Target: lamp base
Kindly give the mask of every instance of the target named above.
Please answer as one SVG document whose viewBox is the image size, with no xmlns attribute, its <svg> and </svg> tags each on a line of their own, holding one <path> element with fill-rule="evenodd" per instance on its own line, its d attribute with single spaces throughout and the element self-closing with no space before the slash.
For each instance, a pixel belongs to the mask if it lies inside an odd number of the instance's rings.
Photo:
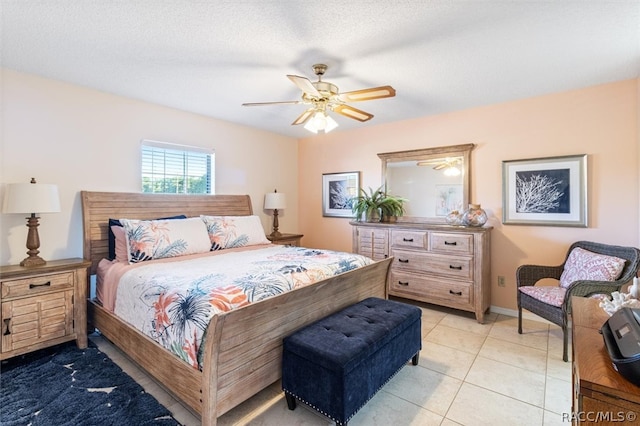
<svg viewBox="0 0 640 426">
<path fill-rule="evenodd" d="M 278 230 L 274 231 L 268 236 L 274 239 L 278 239 L 278 238 L 282 237 L 282 232 L 281 234 Z"/>
<path fill-rule="evenodd" d="M 20 266 L 27 267 L 32 267 L 44 265 L 47 264 L 45 260 L 38 256 L 29 256 L 20 262 Z"/>
</svg>

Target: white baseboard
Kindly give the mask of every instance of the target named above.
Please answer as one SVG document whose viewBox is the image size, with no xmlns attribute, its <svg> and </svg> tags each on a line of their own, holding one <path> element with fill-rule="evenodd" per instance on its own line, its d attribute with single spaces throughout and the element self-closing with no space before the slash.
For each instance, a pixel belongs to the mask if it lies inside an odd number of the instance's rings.
<svg viewBox="0 0 640 426">
<path fill-rule="evenodd" d="M 509 309 L 501 307 L 493 306 L 493 304 L 490 308 L 490 312 L 494 313 L 508 316 L 517 317 L 518 315 L 518 310 Z M 523 319 L 531 320 L 546 323 L 553 324 L 547 320 L 529 312 L 523 310 Z"/>
</svg>

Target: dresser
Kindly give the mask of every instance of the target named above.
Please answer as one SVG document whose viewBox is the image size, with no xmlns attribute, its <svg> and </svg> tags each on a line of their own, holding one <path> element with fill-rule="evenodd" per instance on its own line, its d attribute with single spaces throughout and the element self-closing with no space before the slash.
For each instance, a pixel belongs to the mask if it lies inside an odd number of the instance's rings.
<svg viewBox="0 0 640 426">
<path fill-rule="evenodd" d="M 440 305 L 467 311 L 474 312 L 478 322 L 483 323 L 485 314 L 489 308 L 491 300 L 490 285 L 491 276 L 490 267 L 490 238 L 492 227 L 461 227 L 415 223 L 385 223 L 351 222 L 353 229 L 353 251 L 376 260 L 394 256 L 388 283 L 388 294 L 394 296 Z"/>
<path fill-rule="evenodd" d="M 0 267 L 0 322 L 1 326 L 0 359 L 5 359 L 70 340 L 76 340 L 79 348 L 87 348 L 87 326 L 86 303 L 87 269 L 91 263 L 82 259 L 49 260 L 44 266 L 26 267 L 11 265 Z"/>
<path fill-rule="evenodd" d="M 572 297 L 572 336 L 573 358 L 572 362 L 573 404 L 571 418 L 563 421 L 571 420 L 573 424 L 622 425 L 637 425 L 640 420 L 640 387 L 629 382 L 614 369 L 602 337 L 599 330 L 609 317 L 599 306 L 597 299 Z"/>
</svg>

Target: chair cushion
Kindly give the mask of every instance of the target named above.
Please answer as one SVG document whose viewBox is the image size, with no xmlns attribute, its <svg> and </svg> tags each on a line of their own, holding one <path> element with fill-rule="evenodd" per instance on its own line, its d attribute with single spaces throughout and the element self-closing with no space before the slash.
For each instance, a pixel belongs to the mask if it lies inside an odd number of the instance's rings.
<svg viewBox="0 0 640 426">
<path fill-rule="evenodd" d="M 524 286 L 519 288 L 519 291 L 535 299 L 547 304 L 558 307 L 562 306 L 564 299 L 567 290 L 565 288 L 553 286 Z"/>
<path fill-rule="evenodd" d="M 560 278 L 560 287 L 567 288 L 574 282 L 580 280 L 611 281 L 615 281 L 621 274 L 625 264 L 625 260 L 617 257 L 604 255 L 588 251 L 579 247 L 575 247 L 569 255 L 565 263 L 563 272 Z"/>
</svg>

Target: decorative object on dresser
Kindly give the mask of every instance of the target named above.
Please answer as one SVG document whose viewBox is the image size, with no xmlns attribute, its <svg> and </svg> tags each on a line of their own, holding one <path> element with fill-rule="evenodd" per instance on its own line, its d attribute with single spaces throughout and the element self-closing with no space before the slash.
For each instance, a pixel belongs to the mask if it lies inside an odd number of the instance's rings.
<svg viewBox="0 0 640 426">
<path fill-rule="evenodd" d="M 570 302 L 572 307 L 572 374 L 573 398 L 572 417 L 565 420 L 574 424 L 603 424 L 636 425 L 640 414 L 640 388 L 630 382 L 615 370 L 607 350 L 600 330 L 609 317 L 603 310 L 599 308 L 597 299 L 581 297 L 572 297 Z M 609 416 L 607 422 L 604 416 Z"/>
<path fill-rule="evenodd" d="M 401 297 L 473 312 L 478 322 L 483 324 L 485 312 L 490 308 L 490 243 L 491 227 L 457 227 L 437 224 L 415 223 L 402 223 L 392 224 L 357 222 L 350 222 L 353 227 L 353 251 L 375 259 L 382 259 L 394 256 L 387 288 L 389 295 Z"/>
<path fill-rule="evenodd" d="M 463 212 L 462 217 L 462 222 L 465 226 L 478 227 L 483 226 L 487 221 L 487 216 L 486 212 L 482 209 L 480 204 L 469 204 L 468 209 Z"/>
<path fill-rule="evenodd" d="M 60 204 L 57 185 L 48 184 L 37 184 L 35 178 L 32 178 L 30 183 L 20 183 L 8 184 L 5 189 L 5 193 L 2 211 L 4 213 L 14 213 L 31 214 L 27 221 L 28 232 L 26 245 L 28 257 L 23 260 L 19 265 L 28 267 L 42 265 L 46 264 L 46 261 L 38 255 L 39 253 L 40 242 L 38 232 L 39 221 L 38 213 L 51 213 L 60 212 Z"/>
<path fill-rule="evenodd" d="M 266 236 L 268 240 L 275 244 L 287 245 L 296 246 L 300 246 L 301 242 L 301 238 L 303 237 L 303 234 L 297 234 L 283 233 L 277 237 L 273 237 L 270 235 Z"/>
<path fill-rule="evenodd" d="M 0 359 L 8 358 L 67 341 L 75 339 L 79 348 L 85 348 L 87 343 L 86 287 L 87 283 L 87 272 L 90 262 L 80 259 L 50 260 L 46 265 L 28 267 L 18 266 L 0 266 L 0 289 L 1 323 L 2 331 L 0 349 Z"/>
<path fill-rule="evenodd" d="M 344 172 L 342 173 L 324 173 L 322 179 L 322 200 L 323 216 L 328 217 L 353 217 L 353 198 L 358 195 L 359 187 L 359 172 Z"/>
<path fill-rule="evenodd" d="M 527 310 L 561 327 L 563 331 L 563 360 L 568 362 L 568 333 L 569 315 L 571 311 L 571 296 L 590 296 L 596 294 L 609 295 L 631 281 L 636 274 L 640 260 L 640 251 L 633 247 L 626 247 L 579 240 L 571 245 L 562 264 L 558 266 L 522 265 L 516 270 L 518 317 L 518 333 L 522 334 L 522 309 Z M 558 286 L 536 286 L 537 282 L 544 279 L 558 279 Z"/>
<path fill-rule="evenodd" d="M 503 224 L 588 227 L 587 215 L 588 211 L 587 200 L 587 154 L 578 155 L 506 161 L 502 161 L 503 193 Z"/>
<path fill-rule="evenodd" d="M 278 230 L 279 226 L 278 217 L 278 210 L 286 209 L 286 195 L 282 193 L 277 193 L 277 189 L 272 193 L 265 194 L 264 209 L 273 210 L 273 230 L 269 237 L 277 238 L 282 235 Z"/>
</svg>

